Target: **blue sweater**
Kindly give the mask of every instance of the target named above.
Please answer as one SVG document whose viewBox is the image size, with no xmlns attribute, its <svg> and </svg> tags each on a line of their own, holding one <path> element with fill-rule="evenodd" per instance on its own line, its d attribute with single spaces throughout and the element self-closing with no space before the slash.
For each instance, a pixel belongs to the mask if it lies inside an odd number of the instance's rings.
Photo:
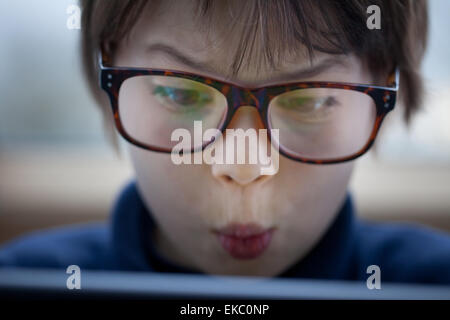
<svg viewBox="0 0 450 320">
<path fill-rule="evenodd" d="M 369 276 L 366 272 L 368 265 L 378 265 L 381 270 L 381 282 L 405 282 L 450 284 L 450 235 L 422 227 L 397 224 L 377 224 L 360 221 L 355 215 L 351 196 L 347 195 L 345 202 L 327 232 L 306 257 L 297 262 L 279 276 L 286 278 L 306 278 L 366 281 Z M 73 263 L 83 269 L 94 269 L 161 272 L 203 273 L 199 271 L 187 269 L 172 263 L 159 254 L 154 245 L 149 240 L 155 224 L 140 198 L 135 183 L 131 182 L 123 191 L 115 204 L 110 223 L 82 225 L 61 228 L 50 231 L 35 233 L 12 241 L 0 248 L 0 266 L 12 266 L 46 268 L 66 268 Z"/>
</svg>

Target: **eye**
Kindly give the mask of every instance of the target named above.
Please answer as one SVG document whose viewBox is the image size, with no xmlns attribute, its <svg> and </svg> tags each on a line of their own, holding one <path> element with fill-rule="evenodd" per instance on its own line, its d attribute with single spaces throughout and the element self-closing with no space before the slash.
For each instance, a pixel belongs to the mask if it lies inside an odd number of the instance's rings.
<svg viewBox="0 0 450 320">
<path fill-rule="evenodd" d="M 169 103 L 172 107 L 183 108 L 200 108 L 213 101 L 213 97 L 207 92 L 201 90 L 189 88 L 178 88 L 174 87 L 162 86 L 159 85 L 154 88 L 153 93 L 161 102 L 166 104 Z"/>
<path fill-rule="evenodd" d="M 308 89 L 308 91 L 303 90 L 293 91 L 280 95 L 274 102 L 272 112 L 277 112 L 279 118 L 282 119 L 285 125 L 289 125 L 292 130 L 304 130 L 305 125 L 323 125 L 327 123 L 332 122 L 339 113 L 335 112 L 340 104 L 338 98 L 334 93 L 327 90 L 319 89 Z"/>
<path fill-rule="evenodd" d="M 284 108 L 303 113 L 307 114 L 312 113 L 319 111 L 322 107 L 332 107 L 338 104 L 337 99 L 333 96 L 327 96 L 323 97 L 317 96 L 287 96 L 279 100 L 279 105 Z"/>
<path fill-rule="evenodd" d="M 338 102 L 336 98 L 332 96 L 328 96 L 330 97 L 327 97 L 323 104 L 323 105 L 327 107 L 331 107 L 339 104 L 338 103 Z"/>
</svg>

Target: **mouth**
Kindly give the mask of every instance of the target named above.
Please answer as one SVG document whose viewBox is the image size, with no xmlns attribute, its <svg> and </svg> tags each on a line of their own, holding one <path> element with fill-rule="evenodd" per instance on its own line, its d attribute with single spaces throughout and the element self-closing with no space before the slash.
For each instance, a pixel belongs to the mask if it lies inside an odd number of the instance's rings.
<svg viewBox="0 0 450 320">
<path fill-rule="evenodd" d="M 252 259 L 258 257 L 266 250 L 270 243 L 275 228 L 264 228 L 256 224 L 230 224 L 224 228 L 213 230 L 222 246 L 233 258 L 240 259 Z"/>
</svg>

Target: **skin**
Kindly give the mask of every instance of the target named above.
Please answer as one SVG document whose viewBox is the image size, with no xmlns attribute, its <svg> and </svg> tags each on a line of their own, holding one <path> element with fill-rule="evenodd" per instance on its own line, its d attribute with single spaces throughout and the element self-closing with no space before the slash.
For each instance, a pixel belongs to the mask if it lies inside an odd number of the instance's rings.
<svg viewBox="0 0 450 320">
<path fill-rule="evenodd" d="M 211 274 L 264 276 L 271 277 L 281 273 L 305 256 L 316 245 L 332 222 L 344 201 L 350 177 L 354 166 L 353 162 L 331 165 L 313 165 L 296 162 L 280 156 L 278 173 L 270 176 L 260 174 L 259 165 L 207 165 L 173 165 L 169 154 L 154 153 L 129 145 L 128 149 L 135 171 L 139 192 L 157 224 L 153 240 L 161 254 L 174 263 Z M 312 67 L 303 53 L 296 56 L 287 56 L 277 71 L 266 66 L 259 70 L 253 67 L 251 58 L 244 62 L 247 67 L 233 78 L 226 77 L 226 67 L 232 64 L 229 53 L 239 34 L 227 35 L 218 27 L 210 30 L 209 34 L 199 31 L 189 3 L 177 2 L 176 6 L 167 1 L 160 7 L 149 12 L 144 12 L 127 38 L 120 43 L 115 53 L 114 64 L 118 66 L 158 68 L 181 70 L 230 81 L 243 86 L 262 86 L 281 82 L 284 72 Z M 221 228 L 232 222 L 245 223 L 256 223 L 264 227 L 276 227 L 270 246 L 259 256 L 252 259 L 236 259 L 223 249 L 216 236 L 210 232 L 212 228 Z M 299 81 L 325 81 L 371 83 L 371 78 L 358 60 L 352 56 L 341 57 L 344 63 L 331 66 L 318 75 L 295 79 Z M 146 48 L 153 43 L 162 43 L 175 48 L 183 54 L 209 64 L 212 71 L 204 71 L 185 64 L 160 51 L 149 52 Z M 264 128 L 255 108 L 241 107 L 228 128 Z M 313 65 L 331 57 L 317 52 Z"/>
</svg>

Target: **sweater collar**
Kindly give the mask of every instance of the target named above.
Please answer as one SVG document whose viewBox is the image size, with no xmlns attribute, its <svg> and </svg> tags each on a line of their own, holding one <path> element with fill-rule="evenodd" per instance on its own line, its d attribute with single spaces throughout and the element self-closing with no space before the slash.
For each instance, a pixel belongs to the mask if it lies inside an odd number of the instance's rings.
<svg viewBox="0 0 450 320">
<path fill-rule="evenodd" d="M 134 180 L 123 189 L 114 206 L 111 218 L 112 226 L 112 244 L 117 260 L 118 266 L 121 270 L 136 271 L 144 271 L 182 273 L 196 273 L 201 274 L 202 272 L 185 268 L 174 264 L 161 255 L 151 241 L 155 223 L 145 206 L 140 196 Z M 322 238 L 307 255 L 284 272 L 278 277 L 289 278 L 307 278 L 340 279 L 347 278 L 352 271 L 349 267 L 350 263 L 354 233 L 354 207 L 350 194 L 347 194 L 345 200 L 333 222 Z"/>
</svg>

